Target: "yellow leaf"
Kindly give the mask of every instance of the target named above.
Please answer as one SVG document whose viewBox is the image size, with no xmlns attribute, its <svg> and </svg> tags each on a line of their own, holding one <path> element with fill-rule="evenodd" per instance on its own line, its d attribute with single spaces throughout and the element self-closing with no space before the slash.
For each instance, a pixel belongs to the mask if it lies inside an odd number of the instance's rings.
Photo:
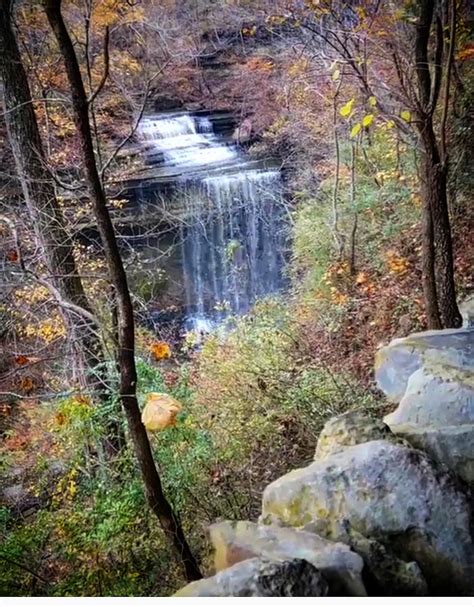
<svg viewBox="0 0 474 607">
<path fill-rule="evenodd" d="M 395 126 L 395 122 L 392 120 L 388 120 L 386 124 L 387 128 L 390 129 L 394 127 Z"/>
<path fill-rule="evenodd" d="M 181 411 L 182 407 L 181 403 L 166 393 L 156 393 L 152 392 L 147 395 L 146 403 L 141 416 L 142 422 L 148 431 L 159 431 L 176 425 L 176 416 Z"/>
<path fill-rule="evenodd" d="M 340 115 L 343 117 L 347 117 L 352 113 L 355 100 L 354 98 L 350 99 L 346 104 L 344 104 L 340 110 Z"/>
<path fill-rule="evenodd" d="M 401 117 L 404 121 L 409 122 L 411 121 L 411 113 L 407 110 L 405 110 L 401 112 Z"/>
<path fill-rule="evenodd" d="M 362 125 L 359 123 L 358 123 L 354 125 L 351 130 L 350 136 L 353 137 L 357 136 L 357 134 L 361 131 Z"/>
<path fill-rule="evenodd" d="M 341 70 L 337 69 L 333 72 L 332 76 L 332 80 L 335 81 L 339 80 L 340 75 L 340 71 Z"/>
<path fill-rule="evenodd" d="M 377 101 L 375 96 L 371 96 L 370 98 L 369 96 L 368 102 L 370 106 L 375 107 L 377 105 Z"/>
<path fill-rule="evenodd" d="M 373 114 L 369 114 L 363 117 L 362 124 L 364 127 L 368 127 L 373 123 L 374 119 L 374 115 Z"/>
</svg>

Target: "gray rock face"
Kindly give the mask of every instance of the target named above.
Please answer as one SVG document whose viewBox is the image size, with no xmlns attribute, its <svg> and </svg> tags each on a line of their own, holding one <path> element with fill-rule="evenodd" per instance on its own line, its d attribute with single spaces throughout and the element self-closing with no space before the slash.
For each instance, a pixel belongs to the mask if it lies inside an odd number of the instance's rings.
<svg viewBox="0 0 474 607">
<path fill-rule="evenodd" d="M 391 402 L 398 403 L 404 396 L 408 382 L 413 373 L 422 367 L 433 369 L 442 366 L 472 373 L 474 369 L 474 328 L 466 328 L 462 329 L 448 329 L 440 331 L 429 331 L 413 334 L 405 338 L 395 339 L 388 345 L 378 350 L 375 359 L 375 378 L 380 388 L 387 396 Z"/>
<path fill-rule="evenodd" d="M 382 440 L 377 440 L 351 447 L 317 461 L 306 468 L 293 471 L 270 484 L 264 491 L 261 521 L 266 524 L 276 524 L 303 527 L 310 524 L 315 532 L 329 539 L 343 541 L 354 532 L 384 545 L 405 561 L 417 561 L 431 592 L 452 593 L 467 593 L 474 590 L 474 546 L 471 534 L 470 503 L 450 473 L 437 470 L 424 454 L 416 450 Z"/>
<path fill-rule="evenodd" d="M 212 577 L 190 583 L 173 595 L 179 597 L 315 597 L 327 595 L 327 584 L 320 572 L 312 565 L 306 561 L 299 559 L 283 561 L 275 561 L 253 558 L 238 563 L 218 573 Z"/>
<path fill-rule="evenodd" d="M 425 451 L 433 458 L 447 466 L 468 483 L 474 483 L 474 329 L 461 329 L 417 334 L 401 340 L 395 340 L 381 351 L 382 362 L 377 371 L 379 384 L 389 397 L 399 401 L 399 407 L 383 419 L 393 433 L 404 438 L 416 447 Z M 406 378 L 401 367 L 403 360 L 407 364 L 405 374 L 412 373 Z M 402 377 L 402 382 L 393 378 Z"/>
<path fill-rule="evenodd" d="M 315 454 L 315 460 L 324 458 L 346 447 L 375 440 L 388 438 L 390 434 L 388 426 L 380 420 L 376 419 L 361 411 L 350 411 L 338 416 L 330 419 L 325 425 L 319 437 Z"/>
<path fill-rule="evenodd" d="M 210 526 L 209 533 L 215 552 L 215 567 L 218 572 L 240 561 L 254 557 L 262 557 L 278 561 L 297 559 L 304 559 L 316 567 L 328 582 L 330 596 L 367 596 L 361 576 L 364 562 L 361 557 L 344 544 L 332 542 L 309 532 L 269 525 L 260 525 L 247 521 L 225 521 Z"/>
</svg>

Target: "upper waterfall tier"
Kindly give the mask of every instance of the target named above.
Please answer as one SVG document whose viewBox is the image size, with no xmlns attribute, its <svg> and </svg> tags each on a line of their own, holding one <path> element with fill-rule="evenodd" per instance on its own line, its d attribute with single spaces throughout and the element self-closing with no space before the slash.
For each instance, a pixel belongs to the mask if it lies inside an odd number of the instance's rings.
<svg viewBox="0 0 474 607">
<path fill-rule="evenodd" d="M 168 114 L 164 116 L 148 116 L 141 121 L 138 134 L 146 142 L 145 149 L 146 158 L 149 163 L 159 164 L 178 169 L 183 173 L 192 172 L 203 168 L 208 169 L 231 164 L 238 163 L 240 156 L 236 146 L 225 142 L 222 137 L 215 134 L 212 123 L 207 116 L 192 116 L 188 114 Z"/>
</svg>

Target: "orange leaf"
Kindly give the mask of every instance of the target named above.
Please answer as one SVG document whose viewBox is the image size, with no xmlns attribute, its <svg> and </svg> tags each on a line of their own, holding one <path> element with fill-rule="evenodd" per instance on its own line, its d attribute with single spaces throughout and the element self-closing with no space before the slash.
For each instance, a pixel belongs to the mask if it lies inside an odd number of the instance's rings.
<svg viewBox="0 0 474 607">
<path fill-rule="evenodd" d="M 149 349 L 152 354 L 156 360 L 160 360 L 170 358 L 171 354 L 171 350 L 169 345 L 165 342 L 156 342 L 151 345 Z"/>
<path fill-rule="evenodd" d="M 22 366 L 26 365 L 29 361 L 29 358 L 23 355 L 19 355 L 15 357 L 15 361 L 18 365 Z"/>
</svg>

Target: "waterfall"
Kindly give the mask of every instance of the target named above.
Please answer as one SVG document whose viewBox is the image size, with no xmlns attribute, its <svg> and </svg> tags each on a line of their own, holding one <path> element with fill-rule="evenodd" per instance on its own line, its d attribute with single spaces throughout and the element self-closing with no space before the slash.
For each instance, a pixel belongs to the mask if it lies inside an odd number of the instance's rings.
<svg viewBox="0 0 474 607">
<path fill-rule="evenodd" d="M 146 116 L 140 123 L 139 132 L 148 163 L 172 172 L 174 179 L 174 200 L 179 199 L 179 207 L 185 209 L 185 219 L 179 224 L 181 261 L 188 328 L 205 329 L 229 315 L 246 313 L 257 298 L 280 291 L 283 285 L 282 269 L 284 264 L 285 236 L 285 219 L 280 172 L 249 160 L 243 150 L 220 134 L 215 133 L 213 123 L 209 117 L 184 113 Z"/>
</svg>

